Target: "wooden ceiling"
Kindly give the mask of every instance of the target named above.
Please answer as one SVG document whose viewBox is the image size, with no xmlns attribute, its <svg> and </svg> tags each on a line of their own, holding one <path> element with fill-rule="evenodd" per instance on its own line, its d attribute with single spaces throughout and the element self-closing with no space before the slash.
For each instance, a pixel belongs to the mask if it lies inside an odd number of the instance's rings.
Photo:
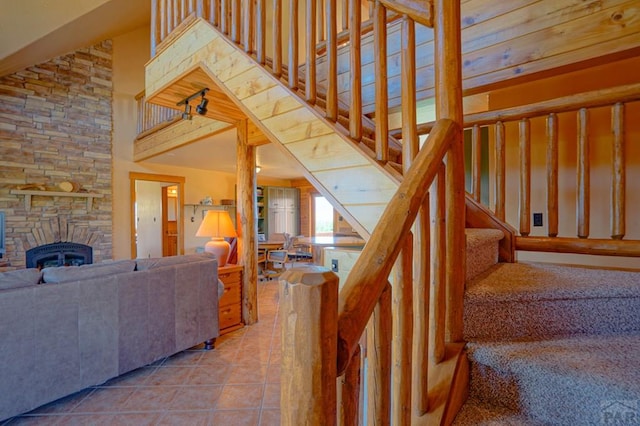
<svg viewBox="0 0 640 426">
<path fill-rule="evenodd" d="M 197 68 L 171 84 L 160 92 L 148 100 L 148 102 L 180 110 L 184 110 L 184 105 L 176 105 L 188 97 L 206 88 L 210 89 L 205 96 L 209 101 L 207 108 L 208 110 L 205 116 L 209 118 L 230 123 L 234 123 L 240 120 L 247 118 L 240 110 L 201 68 Z M 195 109 L 200 101 L 199 97 L 190 101 L 192 115 L 195 114 Z"/>
<path fill-rule="evenodd" d="M 148 100 L 146 102 L 184 111 L 184 105 L 178 105 L 180 102 L 206 88 L 210 89 L 205 93 L 208 100 L 207 111 L 204 116 L 211 119 L 228 123 L 235 124 L 240 120 L 248 118 L 215 83 L 207 73 L 200 68 L 196 68 L 168 86 Z M 264 134 L 249 119 L 249 144 L 257 146 L 270 142 Z M 191 114 L 196 114 L 195 108 L 200 102 L 200 96 L 190 100 Z"/>
</svg>

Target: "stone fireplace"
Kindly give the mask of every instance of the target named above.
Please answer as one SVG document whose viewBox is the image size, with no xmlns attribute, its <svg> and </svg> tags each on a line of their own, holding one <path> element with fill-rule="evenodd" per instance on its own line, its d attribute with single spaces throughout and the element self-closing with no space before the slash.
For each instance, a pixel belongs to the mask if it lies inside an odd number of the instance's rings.
<svg viewBox="0 0 640 426">
<path fill-rule="evenodd" d="M 112 209 L 112 106 L 113 98 L 112 75 L 112 42 L 108 40 L 0 78 L 0 94 L 4 114 L 0 114 L 0 154 L 3 164 L 0 173 L 0 211 L 5 212 L 5 252 L 3 259 L 11 269 L 26 267 L 27 252 L 39 246 L 57 243 L 73 243 L 91 247 L 93 262 L 112 259 L 113 214 Z M 82 193 L 99 194 L 101 198 L 88 198 L 59 196 L 61 182 L 72 182 Z M 14 192 L 26 185 L 34 185 L 45 189 L 25 200 L 26 195 Z"/>
<path fill-rule="evenodd" d="M 93 263 L 93 245 L 99 246 L 101 236 L 99 232 L 91 231 L 85 226 L 78 226 L 64 217 L 56 217 L 40 223 L 41 227 L 33 230 L 30 235 L 26 236 L 23 242 L 25 249 L 25 267 L 30 268 L 40 268 L 52 266 L 61 266 L 65 265 L 74 266 Z"/>
</svg>

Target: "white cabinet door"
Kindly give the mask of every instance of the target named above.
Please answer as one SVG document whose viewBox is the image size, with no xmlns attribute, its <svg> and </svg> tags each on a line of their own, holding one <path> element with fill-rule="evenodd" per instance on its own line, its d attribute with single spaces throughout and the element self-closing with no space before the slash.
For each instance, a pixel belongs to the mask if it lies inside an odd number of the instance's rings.
<svg viewBox="0 0 640 426">
<path fill-rule="evenodd" d="M 284 207 L 288 209 L 297 209 L 299 203 L 298 201 L 299 197 L 298 188 L 286 188 L 283 194 L 285 206 Z"/>
<path fill-rule="evenodd" d="M 285 194 L 285 188 L 277 187 L 268 187 L 268 200 L 269 208 L 272 209 L 285 208 L 285 200 L 284 202 Z"/>
<path fill-rule="evenodd" d="M 298 235 L 298 211 L 295 209 L 284 209 L 284 215 L 286 219 L 286 227 L 287 231 L 286 232 L 293 236 Z"/>
<path fill-rule="evenodd" d="M 284 209 L 269 209 L 269 223 L 268 227 L 270 235 L 278 233 L 283 233 L 287 232 L 286 215 Z"/>
</svg>

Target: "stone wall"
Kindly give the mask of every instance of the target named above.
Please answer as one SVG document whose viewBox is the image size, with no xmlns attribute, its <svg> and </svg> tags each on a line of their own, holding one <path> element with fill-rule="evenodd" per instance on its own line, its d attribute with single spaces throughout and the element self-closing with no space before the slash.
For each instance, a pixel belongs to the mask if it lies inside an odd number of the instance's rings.
<svg viewBox="0 0 640 426">
<path fill-rule="evenodd" d="M 74 52 L 10 75 L 0 77 L 0 211 L 6 212 L 6 258 L 13 267 L 25 267 L 25 250 L 39 245 L 59 241 L 68 241 L 89 244 L 93 247 L 94 262 L 112 258 L 112 41 L 105 41 L 92 47 Z M 32 196 L 30 210 L 26 206 L 24 195 L 11 194 L 11 190 L 26 184 L 43 185 L 47 191 L 62 191 L 58 185 L 63 182 L 72 182 L 79 186 L 79 190 L 103 195 L 89 203 L 83 198 L 41 195 Z"/>
</svg>

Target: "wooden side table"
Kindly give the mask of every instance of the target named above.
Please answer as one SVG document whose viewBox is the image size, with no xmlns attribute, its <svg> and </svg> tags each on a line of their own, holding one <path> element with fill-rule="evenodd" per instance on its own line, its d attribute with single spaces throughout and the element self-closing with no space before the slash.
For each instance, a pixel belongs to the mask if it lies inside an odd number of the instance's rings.
<svg viewBox="0 0 640 426">
<path fill-rule="evenodd" d="M 242 322 L 242 283 L 243 265 L 238 265 L 228 264 L 218 269 L 218 276 L 224 285 L 224 292 L 219 301 L 219 318 L 220 336 L 245 326 Z"/>
</svg>

